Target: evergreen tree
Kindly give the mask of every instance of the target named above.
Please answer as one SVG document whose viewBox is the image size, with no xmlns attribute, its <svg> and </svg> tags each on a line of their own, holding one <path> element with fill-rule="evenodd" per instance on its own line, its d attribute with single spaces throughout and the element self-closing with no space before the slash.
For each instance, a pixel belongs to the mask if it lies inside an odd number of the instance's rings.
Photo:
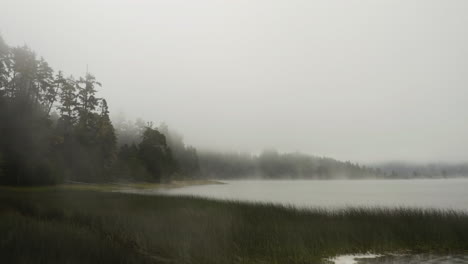
<svg viewBox="0 0 468 264">
<path fill-rule="evenodd" d="M 53 70 L 42 57 L 38 62 L 37 72 L 36 77 L 36 83 L 37 89 L 39 93 L 36 97 L 36 101 L 41 103 L 41 104 L 47 116 L 50 112 L 57 98 L 58 92 L 58 88 L 54 74 Z"/>
<path fill-rule="evenodd" d="M 194 147 L 190 146 L 186 146 L 181 135 L 169 129 L 169 127 L 165 123 L 161 123 L 159 130 L 166 136 L 167 144 L 171 150 L 179 171 L 184 177 L 198 177 L 200 173 L 200 169 L 197 151 Z"/>
<path fill-rule="evenodd" d="M 81 126 L 88 126 L 88 122 L 90 119 L 93 112 L 98 106 L 99 100 L 96 96 L 96 86 L 101 86 L 101 83 L 97 82 L 95 77 L 91 74 L 87 72 L 85 78 L 81 78 L 77 83 L 78 95 L 78 105 L 77 109 L 79 113 L 79 122 Z"/>
<path fill-rule="evenodd" d="M 99 145 L 100 149 L 100 153 L 105 167 L 109 168 L 115 160 L 116 156 L 116 142 L 117 142 L 114 128 L 111 121 L 109 117 L 109 112 L 107 102 L 105 99 L 102 99 L 100 103 L 100 108 L 99 121 L 97 135 L 97 141 Z"/>
<path fill-rule="evenodd" d="M 10 49 L 4 41 L 2 37 L 0 35 L 0 96 L 4 96 L 6 92 L 6 88 L 9 82 L 10 77 L 11 59 L 10 53 Z"/>
<path fill-rule="evenodd" d="M 168 177 L 174 173 L 176 169 L 176 165 L 172 155 L 171 151 L 167 145 L 165 136 L 157 130 L 152 128 L 150 124 L 146 129 L 143 134 L 142 140 L 138 147 L 139 149 L 138 156 L 149 173 L 155 181 L 163 181 L 168 179 Z"/>
<path fill-rule="evenodd" d="M 78 104 L 76 90 L 77 92 L 77 85 L 75 79 L 71 76 L 68 78 L 64 78 L 62 73 L 60 71 L 57 76 L 55 81 L 57 86 L 59 90 L 59 101 L 60 105 L 58 108 L 60 112 L 61 117 L 60 118 L 64 124 L 66 128 L 69 128 L 76 123 Z"/>
</svg>

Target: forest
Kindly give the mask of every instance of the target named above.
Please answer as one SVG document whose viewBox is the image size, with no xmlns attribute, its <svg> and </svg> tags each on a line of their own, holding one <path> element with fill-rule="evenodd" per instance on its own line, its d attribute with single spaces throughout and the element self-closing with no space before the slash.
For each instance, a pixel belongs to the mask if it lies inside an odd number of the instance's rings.
<svg viewBox="0 0 468 264">
<path fill-rule="evenodd" d="M 162 181 L 177 171 L 177 165 L 163 135 L 149 123 L 144 126 L 141 132 L 141 141 L 136 145 L 118 147 L 116 133 L 109 116 L 109 108 L 106 100 L 97 96 L 97 90 L 101 85 L 90 72 L 81 77 L 67 76 L 61 71 L 55 72 L 43 58 L 37 58 L 36 54 L 26 46 L 18 47 L 10 47 L 0 38 L 0 124 L 0 158 L 0 180 L 2 184 L 22 185 L 54 184 L 66 181 L 85 182 L 96 182 L 111 181 L 123 175 L 137 180 Z"/>
<path fill-rule="evenodd" d="M 299 153 L 279 153 L 274 150 L 267 150 L 257 155 L 228 152 L 200 150 L 185 144 L 181 135 L 163 123 L 158 127 L 139 119 L 132 121 L 119 119 L 113 122 L 110 117 L 109 106 L 107 100 L 97 95 L 101 84 L 92 73 L 87 73 L 83 76 L 75 77 L 60 71 L 54 71 L 44 58 L 38 56 L 28 46 L 10 47 L 0 36 L 0 183 L 10 185 L 43 185 L 67 182 L 110 182 L 117 181 L 166 182 L 174 179 L 215 178 L 227 179 L 255 177 L 275 179 L 280 178 L 312 178 L 317 179 L 383 177 L 386 175 L 378 170 L 348 162 L 341 162 L 330 158 L 316 157 Z"/>
</svg>

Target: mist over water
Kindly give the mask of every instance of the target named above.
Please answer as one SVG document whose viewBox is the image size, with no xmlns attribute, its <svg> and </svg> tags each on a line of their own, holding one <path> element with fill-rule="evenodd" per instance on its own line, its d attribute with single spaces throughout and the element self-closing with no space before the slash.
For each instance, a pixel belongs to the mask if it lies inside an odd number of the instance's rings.
<svg viewBox="0 0 468 264">
<path fill-rule="evenodd" d="M 426 208 L 446 210 L 450 209 L 468 211 L 468 179 L 421 180 L 419 180 L 300 180 L 250 180 L 222 181 L 227 184 L 195 186 L 162 191 L 162 193 L 170 195 L 182 195 L 208 197 L 216 199 L 271 203 L 294 206 L 303 208 L 316 207 L 321 207 L 329 209 L 338 209 L 346 207 L 399 207 Z M 154 193 L 161 193 L 161 191 L 150 191 Z"/>
<path fill-rule="evenodd" d="M 195 1 L 65 0 L 2 0 L 0 7 L 4 11 L 0 17 L 0 32 L 11 46 L 29 44 L 55 68 L 76 76 L 83 75 L 88 68 L 104 86 L 99 96 L 107 98 L 112 116 L 120 111 L 132 118 L 140 117 L 156 124 L 164 121 L 185 135 L 187 143 L 199 148 L 257 153 L 270 146 L 284 152 L 296 151 L 358 162 L 378 162 L 390 160 L 431 161 L 465 161 L 468 129 L 467 117 L 468 75 L 467 1 L 416 0 L 369 1 L 357 0 L 306 1 L 302 0 L 284 1 L 249 0 L 226 1 L 202 0 Z"/>
<path fill-rule="evenodd" d="M 321 0 L 233 0 L 0 0 L 0 123 L 0 263 L 253 264 L 331 264 L 468 264 L 468 33 L 467 0 Z"/>
</svg>

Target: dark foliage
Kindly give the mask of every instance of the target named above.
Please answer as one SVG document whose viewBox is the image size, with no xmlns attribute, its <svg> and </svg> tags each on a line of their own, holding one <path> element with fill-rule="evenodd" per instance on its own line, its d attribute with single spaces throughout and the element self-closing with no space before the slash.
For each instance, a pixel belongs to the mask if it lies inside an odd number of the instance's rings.
<svg viewBox="0 0 468 264">
<path fill-rule="evenodd" d="M 185 178 L 200 177 L 200 168 L 198 155 L 197 151 L 194 147 L 185 145 L 184 141 L 182 136 L 176 132 L 169 129 L 169 127 L 164 123 L 160 125 L 159 129 L 165 136 L 167 140 L 167 145 L 169 146 L 176 161 L 176 165 L 180 173 Z"/>
<path fill-rule="evenodd" d="M 120 177 L 128 179 L 143 179 L 149 181 L 159 181 L 174 174 L 176 166 L 163 134 L 147 126 L 143 135 L 143 141 L 137 146 L 122 148 L 118 154 L 116 133 L 109 117 L 109 108 L 106 100 L 97 96 L 97 87 L 102 86 L 92 74 L 88 73 L 83 77 L 76 79 L 72 77 L 65 77 L 61 71 L 56 74 L 43 58 L 37 59 L 35 53 L 25 46 L 10 48 L 0 37 L 0 183 L 12 185 L 30 185 L 53 184 L 65 181 L 96 182 L 115 180 Z"/>
</svg>

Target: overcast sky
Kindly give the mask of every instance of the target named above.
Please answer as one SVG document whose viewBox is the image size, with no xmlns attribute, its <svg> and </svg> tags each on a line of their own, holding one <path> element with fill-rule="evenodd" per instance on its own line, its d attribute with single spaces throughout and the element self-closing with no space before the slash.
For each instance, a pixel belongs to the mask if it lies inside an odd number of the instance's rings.
<svg viewBox="0 0 468 264">
<path fill-rule="evenodd" d="M 372 162 L 388 160 L 433 161 L 467 161 L 468 155 L 468 1 L 398 0 L 325 0 L 321 1 L 275 0 L 146 0 L 0 0 L 0 33 L 11 46 L 27 44 L 53 66 L 75 76 L 84 75 L 87 66 L 104 85 L 101 94 L 107 98 L 113 112 L 125 112 L 129 118 L 139 117 L 159 123 L 163 121 L 184 134 L 186 143 L 203 148 L 256 152 L 273 147 L 281 151 L 298 151 L 345 160 Z"/>
</svg>

